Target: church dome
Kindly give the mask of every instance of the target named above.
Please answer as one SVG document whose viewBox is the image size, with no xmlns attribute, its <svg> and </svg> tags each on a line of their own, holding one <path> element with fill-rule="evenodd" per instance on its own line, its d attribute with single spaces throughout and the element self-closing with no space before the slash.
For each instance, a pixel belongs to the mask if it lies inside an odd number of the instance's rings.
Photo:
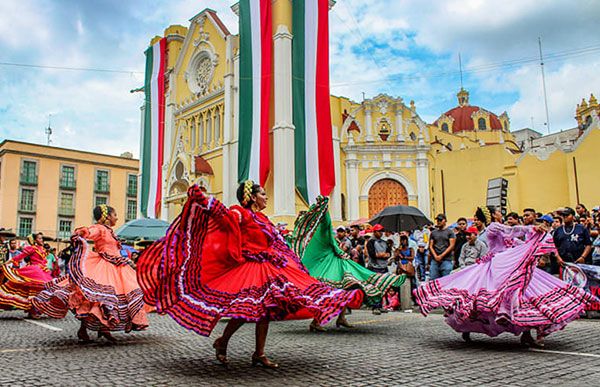
<svg viewBox="0 0 600 387">
<path fill-rule="evenodd" d="M 503 125 L 499 117 L 495 114 L 487 110 L 477 106 L 469 105 L 469 94 L 466 90 L 462 89 L 457 95 L 459 103 L 459 106 L 449 110 L 440 116 L 440 118 L 433 124 L 440 127 L 441 130 L 446 131 L 450 128 L 452 133 L 457 133 L 465 131 L 486 130 L 503 130 Z"/>
</svg>

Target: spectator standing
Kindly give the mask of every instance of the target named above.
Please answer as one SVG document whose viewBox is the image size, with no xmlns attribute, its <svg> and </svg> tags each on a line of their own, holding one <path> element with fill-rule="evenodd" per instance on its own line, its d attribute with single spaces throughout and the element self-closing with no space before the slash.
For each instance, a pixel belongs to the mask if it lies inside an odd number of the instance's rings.
<svg viewBox="0 0 600 387">
<path fill-rule="evenodd" d="M 485 206 L 480 206 L 482 207 L 478 207 L 475 213 L 473 225 L 478 229 L 478 239 L 489 247 L 487 236 L 487 231 L 486 227 L 490 224 L 491 220 L 491 213 L 489 207 Z"/>
<path fill-rule="evenodd" d="M 436 228 L 431 232 L 431 236 L 429 246 L 430 255 L 429 259 L 430 271 L 430 278 L 433 279 L 443 277 L 450 274 L 453 268 L 453 251 L 456 239 L 454 232 L 446 227 L 447 219 L 444 214 L 438 214 L 436 217 Z"/>
<path fill-rule="evenodd" d="M 472 226 L 465 230 L 467 241 L 463 246 L 460 253 L 459 262 L 460 267 L 463 268 L 473 264 L 487 253 L 488 249 L 484 243 L 478 239 L 478 231 L 476 227 Z"/>
<path fill-rule="evenodd" d="M 14 239 L 10 239 L 8 247 L 9 247 L 8 256 L 9 260 L 21 253 L 21 248 L 19 247 L 18 240 L 13 238 Z"/>
<path fill-rule="evenodd" d="M 551 234 L 554 234 L 555 230 L 563 225 L 563 220 L 561 216 L 557 215 L 555 215 L 554 217 L 553 215 L 553 220 L 551 230 Z"/>
<path fill-rule="evenodd" d="M 537 217 L 537 214 L 534 208 L 526 208 L 523 212 L 523 225 L 528 226 L 533 226 Z"/>
<path fill-rule="evenodd" d="M 466 218 L 462 217 L 457 220 L 457 226 L 455 230 L 456 240 L 454 248 L 454 268 L 459 268 L 459 259 L 462 247 L 467 241 L 466 230 L 468 224 Z"/>
<path fill-rule="evenodd" d="M 414 261 L 415 265 L 415 272 L 416 272 L 415 276 L 419 282 L 425 281 L 428 261 L 428 253 L 427 244 L 423 242 L 418 242 L 417 249 L 415 253 L 415 257 Z"/>
<path fill-rule="evenodd" d="M 518 213 L 514 212 L 510 212 L 512 213 L 507 214 L 506 220 L 506 224 L 509 226 L 513 227 L 519 225 L 520 223 L 520 221 Z"/>
<path fill-rule="evenodd" d="M 400 247 L 400 238 L 398 234 L 399 233 L 394 233 L 390 231 L 386 230 L 383 235 L 382 239 L 387 241 L 390 240 L 392 241 L 392 251 L 394 251 Z"/>
<path fill-rule="evenodd" d="M 349 254 L 351 253 L 352 245 L 351 240 L 347 237 L 346 228 L 341 226 L 337 228 L 336 233 L 336 240 L 340 249 Z"/>
<path fill-rule="evenodd" d="M 575 217 L 575 211 L 571 208 L 567 207 L 562 210 L 563 221 L 563 225 L 555 230 L 553 237 L 556 248 L 558 252 L 557 260 L 559 265 L 563 265 L 565 262 L 574 263 L 583 263 L 592 264 L 592 260 L 590 255 L 592 242 L 591 241 L 589 231 L 583 225 L 574 223 Z"/>
<path fill-rule="evenodd" d="M 353 225 L 350 229 L 350 241 L 352 246 L 351 255 L 354 261 L 365 267 L 364 253 L 363 248 L 365 244 L 365 240 L 360 234 L 360 225 Z"/>
<path fill-rule="evenodd" d="M 384 274 L 388 272 L 387 265 L 388 267 L 388 261 L 392 256 L 392 250 L 390 246 L 386 241 L 382 239 L 384 227 L 377 223 L 372 229 L 374 235 L 367 241 L 366 246 L 368 257 L 368 267 L 371 271 Z M 382 313 L 381 307 L 382 307 L 381 303 L 373 305 L 373 314 L 378 315 Z"/>
</svg>

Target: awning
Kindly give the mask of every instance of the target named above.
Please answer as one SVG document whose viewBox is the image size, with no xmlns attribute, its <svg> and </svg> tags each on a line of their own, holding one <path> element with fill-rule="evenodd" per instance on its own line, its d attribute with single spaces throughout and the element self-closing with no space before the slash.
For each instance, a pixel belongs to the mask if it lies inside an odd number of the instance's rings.
<svg viewBox="0 0 600 387">
<path fill-rule="evenodd" d="M 199 156 L 194 156 L 194 171 L 196 175 L 205 174 L 210 175 L 214 175 L 213 169 L 210 165 L 203 157 Z"/>
</svg>

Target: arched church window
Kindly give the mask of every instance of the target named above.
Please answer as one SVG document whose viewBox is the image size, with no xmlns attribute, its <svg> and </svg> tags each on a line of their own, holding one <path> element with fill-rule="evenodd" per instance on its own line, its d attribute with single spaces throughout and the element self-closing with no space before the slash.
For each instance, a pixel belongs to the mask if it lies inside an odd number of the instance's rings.
<svg viewBox="0 0 600 387">
<path fill-rule="evenodd" d="M 175 167 L 175 176 L 177 180 L 181 180 L 183 176 L 184 172 L 184 166 L 182 162 L 180 161 L 178 161 Z"/>
<path fill-rule="evenodd" d="M 196 131 L 197 131 L 195 119 L 194 121 L 193 119 L 189 121 L 188 129 L 189 127 L 190 131 L 190 146 L 193 151 L 196 147 Z"/>
<path fill-rule="evenodd" d="M 415 133 L 413 132 L 411 132 L 409 136 L 411 137 L 409 138 L 413 141 L 416 141 L 417 137 Z"/>
<path fill-rule="evenodd" d="M 486 130 L 486 122 L 485 118 L 479 118 L 478 121 L 478 129 L 481 130 Z"/>
<path fill-rule="evenodd" d="M 347 220 L 346 207 L 346 198 L 344 194 L 342 192 L 341 197 L 341 211 L 342 221 L 346 221 Z"/>
<path fill-rule="evenodd" d="M 449 132 L 448 124 L 447 123 L 443 123 L 441 129 L 444 132 Z"/>
<path fill-rule="evenodd" d="M 214 125 L 215 135 L 215 142 L 217 146 L 220 145 L 221 129 L 221 125 L 220 110 L 216 108 L 215 115 L 215 121 Z"/>
<path fill-rule="evenodd" d="M 199 117 L 198 130 L 198 140 L 197 138 L 199 148 L 202 148 L 204 139 L 204 118 L 202 115 Z"/>
<path fill-rule="evenodd" d="M 508 121 L 504 121 L 504 125 L 502 126 L 504 126 L 504 130 L 508 132 Z"/>
<path fill-rule="evenodd" d="M 587 129 L 592 123 L 592 116 L 590 115 L 588 115 L 585 120 L 584 127 L 584 129 Z"/>
<path fill-rule="evenodd" d="M 213 136 L 212 129 L 212 119 L 211 114 L 209 111 L 206 126 L 207 131 L 206 136 L 206 141 L 207 147 L 210 147 L 212 140 Z"/>
<path fill-rule="evenodd" d="M 453 149 L 452 143 L 448 143 L 446 146 L 448 150 L 452 151 Z"/>
</svg>

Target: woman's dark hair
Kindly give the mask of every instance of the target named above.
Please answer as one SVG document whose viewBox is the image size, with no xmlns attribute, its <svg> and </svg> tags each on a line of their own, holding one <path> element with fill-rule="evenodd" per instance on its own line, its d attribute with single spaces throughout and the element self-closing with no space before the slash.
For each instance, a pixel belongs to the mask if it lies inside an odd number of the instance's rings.
<svg viewBox="0 0 600 387">
<path fill-rule="evenodd" d="M 405 243 L 408 244 L 408 237 L 405 235 L 400 235 L 400 238 L 399 239 L 401 244 L 403 244 L 403 242 L 407 242 Z"/>
<path fill-rule="evenodd" d="M 102 206 L 96 206 L 93 210 L 93 215 L 95 220 L 98 221 L 102 218 L 103 214 Z M 106 206 L 107 210 L 107 215 L 115 212 L 115 210 L 114 208 L 110 206 Z"/>
<path fill-rule="evenodd" d="M 463 221 L 466 223 L 468 223 L 466 218 L 464 217 L 460 217 L 457 219 L 457 223 Z"/>
<path fill-rule="evenodd" d="M 250 207 L 253 203 L 252 199 L 249 198 L 248 197 L 246 201 L 245 194 L 245 188 L 246 182 L 242 182 L 238 187 L 237 191 L 236 192 L 236 196 L 240 204 L 244 207 Z M 254 183 L 251 187 L 250 194 L 254 195 L 260 192 L 261 186 L 258 184 Z"/>
</svg>

